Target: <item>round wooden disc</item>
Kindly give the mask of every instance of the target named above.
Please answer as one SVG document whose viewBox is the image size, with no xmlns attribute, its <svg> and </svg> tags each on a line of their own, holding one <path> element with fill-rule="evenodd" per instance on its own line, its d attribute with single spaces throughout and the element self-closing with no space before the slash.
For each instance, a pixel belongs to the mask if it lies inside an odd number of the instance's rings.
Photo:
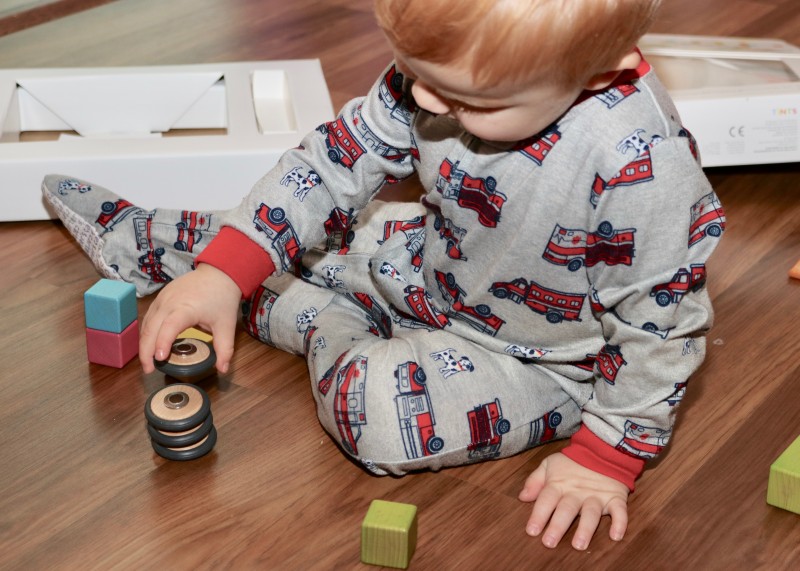
<svg viewBox="0 0 800 571">
<path fill-rule="evenodd" d="M 207 394 L 199 387 L 189 384 L 180 383 L 169 385 L 153 393 L 148 399 L 145 405 L 145 415 L 149 424 L 159 430 L 170 432 L 179 432 L 191 430 L 199 426 L 210 415 L 210 400 Z"/>
<path fill-rule="evenodd" d="M 164 447 L 154 440 L 151 440 L 152 447 L 157 454 L 169 460 L 178 461 L 185 461 L 195 459 L 205 455 L 213 449 L 217 439 L 217 434 L 216 429 L 212 426 L 211 430 L 207 436 L 202 440 L 194 445 L 182 448 L 174 448 Z"/>
<path fill-rule="evenodd" d="M 190 446 L 199 442 L 209 434 L 213 426 L 213 417 L 210 412 L 205 420 L 197 427 L 190 430 L 178 432 L 162 431 L 148 423 L 147 428 L 149 434 L 152 440 L 166 447 L 173 448 L 181 448 Z"/>
<path fill-rule="evenodd" d="M 163 373 L 180 380 L 195 382 L 213 373 L 216 356 L 212 345 L 200 339 L 188 338 L 179 338 L 173 343 L 170 357 L 165 361 L 155 361 L 155 367 Z"/>
</svg>

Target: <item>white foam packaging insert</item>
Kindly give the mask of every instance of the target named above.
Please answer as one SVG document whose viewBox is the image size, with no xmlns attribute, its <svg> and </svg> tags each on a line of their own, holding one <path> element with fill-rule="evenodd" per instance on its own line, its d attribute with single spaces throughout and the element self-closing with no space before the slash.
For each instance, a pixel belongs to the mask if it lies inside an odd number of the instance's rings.
<svg viewBox="0 0 800 571">
<path fill-rule="evenodd" d="M 284 151 L 297 145 L 304 135 L 335 116 L 319 60 L 288 60 L 156 67 L 35 69 L 0 70 L 0 221 L 45 219 L 54 217 L 42 201 L 40 187 L 44 175 L 52 173 L 68 175 L 106 187 L 140 206 L 213 210 L 235 207 L 258 179 L 273 166 Z"/>
<path fill-rule="evenodd" d="M 684 124 L 697 140 L 703 163 L 706 167 L 793 162 L 800 161 L 800 48 L 779 40 L 770 39 L 649 34 L 640 42 L 640 48 L 672 96 Z"/>
</svg>

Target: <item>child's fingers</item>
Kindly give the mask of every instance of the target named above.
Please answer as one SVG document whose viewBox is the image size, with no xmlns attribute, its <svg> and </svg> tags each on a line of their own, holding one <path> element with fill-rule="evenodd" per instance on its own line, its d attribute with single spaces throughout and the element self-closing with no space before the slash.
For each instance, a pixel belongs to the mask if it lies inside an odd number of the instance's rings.
<svg viewBox="0 0 800 571">
<path fill-rule="evenodd" d="M 566 533 L 581 510 L 581 500 L 573 496 L 561 496 L 556 507 L 551 516 L 550 522 L 545 531 L 542 538 L 542 542 L 547 548 L 555 548 Z"/>
<path fill-rule="evenodd" d="M 601 518 L 603 514 L 603 508 L 602 504 L 598 498 L 590 497 L 585 500 L 580 512 L 580 516 L 577 528 L 573 538 L 572 545 L 575 549 L 584 550 L 588 548 L 589 544 L 597 529 Z"/>
<path fill-rule="evenodd" d="M 216 365 L 217 369 L 220 373 L 227 373 L 234 351 L 234 343 L 236 324 L 236 319 L 225 319 L 212 328 L 213 340 L 214 349 L 217 357 Z"/>
<path fill-rule="evenodd" d="M 531 515 L 526 526 L 526 533 L 532 536 L 537 536 L 542 532 L 558 506 L 561 499 L 561 493 L 555 488 L 551 486 L 541 489 L 535 501 Z"/>
<path fill-rule="evenodd" d="M 521 491 L 518 496 L 519 500 L 526 502 L 535 501 L 545 484 L 546 470 L 543 462 L 538 468 L 529 475 L 525 482 Z"/>
<path fill-rule="evenodd" d="M 624 499 L 616 498 L 610 501 L 607 507 L 607 511 L 611 517 L 611 525 L 609 533 L 610 538 L 615 541 L 622 540 L 627 529 L 628 522 L 627 503 Z"/>
</svg>

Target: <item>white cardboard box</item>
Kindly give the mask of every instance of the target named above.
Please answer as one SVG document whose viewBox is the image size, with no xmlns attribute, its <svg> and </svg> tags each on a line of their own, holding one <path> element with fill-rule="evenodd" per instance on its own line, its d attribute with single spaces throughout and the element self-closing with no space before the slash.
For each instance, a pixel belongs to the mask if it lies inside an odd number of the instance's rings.
<svg viewBox="0 0 800 571">
<path fill-rule="evenodd" d="M 141 207 L 190 208 L 196 210 L 214 210 L 235 207 L 254 183 L 276 163 L 282 152 L 297 145 L 304 135 L 335 116 L 319 60 L 275 61 L 131 68 L 43 69 L 0 70 L 0 221 L 45 219 L 54 217 L 42 201 L 40 187 L 44 175 L 52 173 L 68 175 L 105 186 Z"/>
<path fill-rule="evenodd" d="M 647 34 L 640 43 L 640 48 L 672 96 L 684 124 L 697 140 L 704 167 L 792 162 L 800 161 L 800 48 L 779 40 L 744 38 Z"/>
</svg>

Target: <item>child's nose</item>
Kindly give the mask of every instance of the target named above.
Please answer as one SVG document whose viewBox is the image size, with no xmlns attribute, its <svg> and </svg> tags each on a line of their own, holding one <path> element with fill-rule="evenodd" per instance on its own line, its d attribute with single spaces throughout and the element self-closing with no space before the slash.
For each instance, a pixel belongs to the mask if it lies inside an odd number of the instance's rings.
<svg viewBox="0 0 800 571">
<path fill-rule="evenodd" d="M 412 86 L 411 90 L 415 101 L 419 107 L 433 114 L 443 115 L 451 112 L 451 106 L 447 100 L 438 94 L 431 88 L 418 79 Z"/>
</svg>

